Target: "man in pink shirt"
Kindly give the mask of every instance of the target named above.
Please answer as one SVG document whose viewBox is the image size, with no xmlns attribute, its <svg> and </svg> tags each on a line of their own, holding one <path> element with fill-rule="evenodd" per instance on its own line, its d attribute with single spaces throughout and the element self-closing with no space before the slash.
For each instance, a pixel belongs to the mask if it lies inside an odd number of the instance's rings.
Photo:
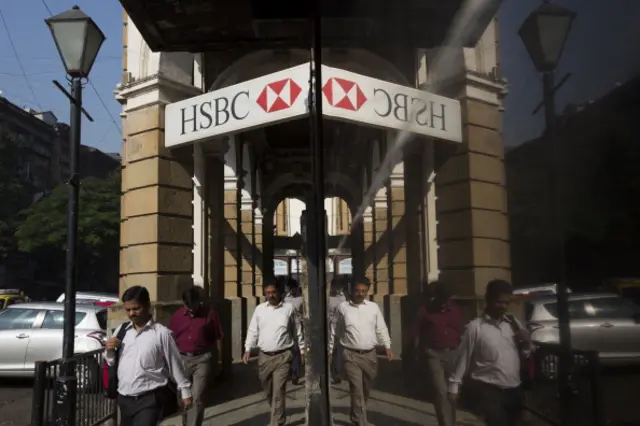
<svg viewBox="0 0 640 426">
<path fill-rule="evenodd" d="M 183 415 L 183 426 L 202 426 L 205 405 L 204 400 L 205 393 L 210 386 L 214 372 L 215 362 L 217 360 L 223 335 L 220 320 L 215 310 L 205 305 L 199 288 L 193 287 L 184 292 L 182 296 L 184 306 L 175 312 L 170 321 L 169 328 L 172 332 L 183 361 L 187 377 L 192 380 L 193 407 Z"/>
<path fill-rule="evenodd" d="M 443 282 L 435 281 L 428 285 L 425 303 L 419 310 L 414 328 L 414 346 L 415 352 L 420 359 L 426 359 L 430 382 L 435 394 L 434 403 L 439 426 L 455 426 L 455 407 L 450 403 L 447 393 L 447 381 L 450 374 L 465 326 L 464 318 L 460 309 L 451 299 L 451 294 L 448 288 Z"/>
</svg>

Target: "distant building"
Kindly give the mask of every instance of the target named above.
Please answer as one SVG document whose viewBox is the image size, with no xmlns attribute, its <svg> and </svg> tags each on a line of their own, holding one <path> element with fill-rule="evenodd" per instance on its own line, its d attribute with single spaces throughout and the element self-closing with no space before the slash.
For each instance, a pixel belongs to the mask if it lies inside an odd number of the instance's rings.
<svg viewBox="0 0 640 426">
<path fill-rule="evenodd" d="M 69 172 L 69 149 L 68 145 L 69 127 L 66 123 L 60 123 L 51 111 L 39 112 L 29 109 L 23 109 L 0 96 L 0 126 L 9 132 L 19 144 L 27 148 L 23 164 L 16 166 L 27 182 L 32 185 L 34 193 L 44 192 L 51 189 L 64 181 Z"/>
<path fill-rule="evenodd" d="M 597 101 L 569 106 L 557 120 L 552 138 L 542 136 L 506 151 L 505 158 L 509 210 L 513 280 L 517 284 L 556 281 L 559 275 L 560 255 L 559 235 L 563 236 L 565 274 L 577 287 L 601 284 L 602 280 L 612 276 L 640 276 L 638 238 L 640 238 L 640 207 L 637 202 L 640 194 L 640 146 L 637 140 L 640 112 L 640 77 L 618 87 Z M 551 196 L 560 188 L 560 202 L 554 205 Z M 559 216 L 563 225 L 558 226 L 556 221 Z M 559 170 L 556 177 L 553 170 Z"/>
<path fill-rule="evenodd" d="M 120 168 L 121 164 L 121 158 L 116 154 L 108 154 L 101 151 L 96 148 L 82 145 L 80 152 L 80 170 L 81 178 L 92 176 L 101 179 L 105 179 L 111 175 L 116 170 Z"/>
</svg>

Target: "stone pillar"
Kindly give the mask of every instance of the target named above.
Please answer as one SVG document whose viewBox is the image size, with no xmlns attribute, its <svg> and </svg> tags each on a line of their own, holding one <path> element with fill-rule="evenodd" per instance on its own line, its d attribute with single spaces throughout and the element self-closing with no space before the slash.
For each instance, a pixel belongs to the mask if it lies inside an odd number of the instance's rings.
<svg viewBox="0 0 640 426">
<path fill-rule="evenodd" d="M 390 290 L 392 294 L 403 295 L 407 294 L 407 255 L 406 251 L 407 239 L 407 232 L 405 210 L 404 163 L 400 163 L 394 167 L 390 180 L 388 199 L 388 203 L 390 211 L 390 222 L 387 228 L 391 237 L 389 243 L 389 256 L 391 272 L 390 276 L 391 286 Z"/>
<path fill-rule="evenodd" d="M 178 101 L 199 94 L 201 90 L 170 80 L 160 74 L 148 79 L 131 83 L 121 88 L 118 96 L 125 102 L 124 149 L 122 173 L 122 208 L 120 286 L 120 292 L 134 285 L 143 285 L 149 289 L 153 301 L 166 301 L 179 299 L 181 291 L 192 284 L 193 210 L 192 154 L 185 155 L 179 151 L 171 152 L 165 148 L 164 131 L 164 108 L 167 103 Z"/>
<path fill-rule="evenodd" d="M 253 271 L 254 295 L 259 298 L 263 296 L 263 290 L 262 286 L 263 282 L 264 260 L 263 234 L 263 216 L 262 211 L 258 208 L 254 208 L 252 236 L 253 242 L 253 252 L 254 266 Z"/>
<path fill-rule="evenodd" d="M 372 254 L 375 267 L 374 280 L 374 294 L 382 296 L 388 295 L 390 290 L 389 259 L 389 237 L 388 227 L 387 188 L 383 188 L 379 190 L 374 199 L 374 213 L 373 234 L 374 240 L 373 245 L 374 249 Z"/>
<path fill-rule="evenodd" d="M 224 154 L 205 156 L 206 181 L 205 185 L 206 195 L 207 218 L 208 222 L 207 226 L 208 234 L 207 242 L 208 248 L 208 264 L 207 268 L 208 272 L 208 283 L 209 295 L 215 300 L 222 300 L 225 296 L 225 280 L 224 276 L 225 268 L 225 251 L 224 238 L 226 230 L 226 223 L 224 215 L 224 197 L 225 193 L 224 188 Z"/>
<path fill-rule="evenodd" d="M 460 297 L 474 298 L 483 295 L 488 281 L 497 278 L 510 280 L 510 265 L 504 165 L 504 152 L 501 134 L 501 122 L 500 103 L 497 96 L 501 86 L 486 79 L 481 86 L 485 93 L 470 84 L 463 87 L 461 99 L 463 122 L 463 143 L 456 146 L 440 143 L 438 156 L 443 159 L 437 165 L 436 178 L 439 252 L 438 257 L 441 276 L 453 285 L 455 294 Z M 467 76 L 473 81 L 478 81 L 480 76 Z"/>
<path fill-rule="evenodd" d="M 273 261 L 274 253 L 274 224 L 275 206 L 273 207 L 267 207 L 262 218 L 262 262 L 263 268 L 262 272 L 263 276 L 263 280 L 268 279 L 273 279 L 274 275 L 274 265 Z"/>
<path fill-rule="evenodd" d="M 224 225 L 223 230 L 224 252 L 224 298 L 238 297 L 241 293 L 239 288 L 240 278 L 241 255 L 238 238 L 239 232 L 239 217 L 240 215 L 239 190 L 237 186 L 238 180 L 235 169 L 235 155 L 225 154 L 224 164 Z M 232 153 L 234 153 L 233 147 L 231 147 Z"/>
<path fill-rule="evenodd" d="M 373 208 L 370 206 L 365 209 L 362 220 L 364 233 L 363 239 L 364 243 L 364 250 L 363 254 L 364 258 L 365 273 L 368 278 L 373 281 L 376 281 L 375 272 L 375 263 L 369 254 L 375 249 L 374 244 L 375 234 L 374 236 L 373 215 Z"/>
</svg>

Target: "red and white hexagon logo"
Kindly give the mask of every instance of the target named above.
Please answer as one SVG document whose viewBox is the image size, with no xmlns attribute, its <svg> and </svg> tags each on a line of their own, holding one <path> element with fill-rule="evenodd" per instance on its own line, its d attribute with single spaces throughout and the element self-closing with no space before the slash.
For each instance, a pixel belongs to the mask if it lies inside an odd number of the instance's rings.
<svg viewBox="0 0 640 426">
<path fill-rule="evenodd" d="M 290 107 L 296 100 L 302 91 L 301 87 L 290 78 L 286 78 L 272 83 L 267 84 L 261 92 L 256 100 L 257 104 L 266 112 L 269 113 L 284 110 Z"/>
<path fill-rule="evenodd" d="M 344 79 L 335 77 L 331 77 L 327 81 L 322 90 L 329 104 L 334 107 L 352 111 L 358 111 L 367 100 L 366 97 L 356 82 L 351 81 Z"/>
</svg>

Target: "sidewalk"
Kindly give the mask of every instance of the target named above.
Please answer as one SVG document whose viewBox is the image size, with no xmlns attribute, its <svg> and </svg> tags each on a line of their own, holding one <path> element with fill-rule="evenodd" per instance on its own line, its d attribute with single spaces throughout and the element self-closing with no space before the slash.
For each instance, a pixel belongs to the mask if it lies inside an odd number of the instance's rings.
<svg viewBox="0 0 640 426">
<path fill-rule="evenodd" d="M 206 410 L 204 426 L 260 426 L 268 424 L 269 407 L 258 384 L 254 365 L 236 364 L 234 368 L 234 374 L 230 381 L 215 388 L 214 404 Z M 396 395 L 380 390 L 374 390 L 368 404 L 368 419 L 372 426 L 438 426 L 433 405 L 429 403 Z M 288 385 L 286 405 L 287 406 L 287 426 L 305 426 L 305 405 L 306 399 L 304 382 L 298 386 Z M 349 417 L 349 403 L 348 384 L 344 383 L 331 386 L 331 400 L 335 426 L 350 426 Z M 458 426 L 476 426 L 481 424 L 473 415 L 465 412 L 458 412 Z M 391 381 L 396 381 L 397 375 L 381 374 L 378 388 L 387 388 Z M 177 416 L 163 421 L 162 426 L 182 426 L 181 418 Z"/>
</svg>

